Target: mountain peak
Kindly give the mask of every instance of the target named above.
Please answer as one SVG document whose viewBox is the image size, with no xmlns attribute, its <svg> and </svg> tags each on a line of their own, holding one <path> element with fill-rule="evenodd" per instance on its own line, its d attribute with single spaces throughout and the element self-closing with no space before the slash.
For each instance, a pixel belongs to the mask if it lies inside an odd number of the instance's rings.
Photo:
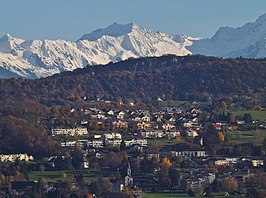
<svg viewBox="0 0 266 198">
<path fill-rule="evenodd" d="M 6 34 L 0 38 L 0 42 L 9 42 L 20 43 L 24 41 L 23 39 L 17 38 L 7 33 L 8 34 Z"/>
<path fill-rule="evenodd" d="M 1 42 L 0 48 L 0 52 L 5 53 L 9 53 L 15 48 L 23 42 L 25 41 L 21 39 L 19 39 L 14 37 L 9 34 L 4 35 L 1 39 L 0 37 L 0 44 Z"/>
<path fill-rule="evenodd" d="M 116 22 L 114 22 L 114 23 L 106 28 L 107 29 L 116 29 L 117 28 L 122 29 L 120 28 L 131 29 L 132 30 L 134 28 L 139 27 L 135 24 L 137 23 L 132 22 L 127 24 L 120 24 Z"/>
<path fill-rule="evenodd" d="M 232 28 L 234 27 L 227 27 L 229 26 L 219 28 L 217 32 L 215 34 L 211 39 L 213 40 L 217 40 L 221 38 L 225 39 L 229 38 L 230 40 L 232 36 L 235 37 L 239 36 L 240 33 L 244 33 L 249 31 L 254 32 L 258 32 L 262 31 L 264 35 L 265 33 L 265 28 L 264 28 L 266 24 L 266 14 L 259 16 L 258 19 L 254 22 L 250 22 L 240 27 Z M 234 37 L 233 40 L 235 40 Z"/>
<path fill-rule="evenodd" d="M 224 27 L 219 28 L 217 32 L 215 34 L 211 39 L 214 40 L 216 40 L 220 38 L 226 38 L 232 34 L 232 32 L 236 29 L 231 27 L 226 26 Z"/>
<path fill-rule="evenodd" d="M 105 28 L 101 28 L 94 31 L 88 34 L 83 35 L 79 40 L 84 40 L 95 41 L 105 35 L 108 36 L 117 37 L 128 34 L 134 30 L 135 29 L 139 29 L 140 27 L 134 23 L 132 22 L 133 23 L 125 24 L 126 25 L 122 24 L 114 23 L 111 25 Z"/>
<path fill-rule="evenodd" d="M 8 41 L 14 38 L 9 34 L 5 34 L 4 36 L 0 38 L 0 41 L 5 42 L 3 41 Z"/>
<path fill-rule="evenodd" d="M 266 22 L 266 13 L 262 15 L 255 21 L 258 22 Z"/>
<path fill-rule="evenodd" d="M 193 46 L 187 48 L 193 52 L 191 53 L 196 53 L 214 56 L 225 57 L 240 57 L 238 56 L 247 57 L 258 58 L 265 57 L 266 47 L 265 49 L 266 26 L 266 13 L 258 18 L 255 22 L 251 22 L 247 23 L 242 26 L 233 28 L 234 27 L 221 27 L 215 34 L 211 39 L 204 39 L 198 42 L 194 42 Z"/>
<path fill-rule="evenodd" d="M 266 20 L 266 13 L 260 16 L 259 17 L 257 20 L 257 21 L 262 20 Z"/>
</svg>

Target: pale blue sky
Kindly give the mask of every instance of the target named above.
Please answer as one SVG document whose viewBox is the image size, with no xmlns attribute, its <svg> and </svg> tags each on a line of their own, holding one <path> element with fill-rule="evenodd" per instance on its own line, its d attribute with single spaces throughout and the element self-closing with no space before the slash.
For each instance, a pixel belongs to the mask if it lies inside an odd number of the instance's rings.
<svg viewBox="0 0 266 198">
<path fill-rule="evenodd" d="M 1 0 L 0 5 L 0 37 L 7 33 L 23 39 L 55 39 L 59 38 L 71 40 L 77 40 L 84 34 L 88 33 L 96 29 L 105 27 L 115 22 L 125 24 L 132 22 L 155 31 L 159 30 L 171 34 L 185 34 L 193 36 L 206 37 L 210 37 L 216 32 L 219 27 L 224 26 L 238 27 L 246 23 L 255 21 L 258 17 L 266 12 L 266 0 Z"/>
</svg>

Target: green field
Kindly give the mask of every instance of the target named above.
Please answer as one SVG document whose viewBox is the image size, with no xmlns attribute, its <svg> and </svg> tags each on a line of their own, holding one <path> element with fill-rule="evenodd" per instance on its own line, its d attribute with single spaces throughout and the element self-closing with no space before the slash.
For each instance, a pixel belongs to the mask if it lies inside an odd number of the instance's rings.
<svg viewBox="0 0 266 198">
<path fill-rule="evenodd" d="M 259 145 L 262 144 L 263 139 L 266 138 L 266 130 L 253 130 L 251 131 L 237 131 L 229 132 L 229 138 L 232 143 L 237 144 L 247 143 L 251 143 Z"/>
<path fill-rule="evenodd" d="M 238 111 L 232 111 L 233 114 L 237 115 L 241 115 L 243 116 L 245 114 L 249 114 L 247 113 L 251 114 L 251 115 L 253 119 L 253 120 L 257 120 L 264 121 L 266 120 L 266 111 L 250 110 L 242 110 Z"/>
<path fill-rule="evenodd" d="M 49 182 L 55 182 L 59 180 L 64 181 L 68 181 L 73 180 L 75 175 L 81 173 L 82 173 L 84 178 L 85 182 L 91 182 L 95 180 L 97 176 L 91 173 L 89 173 L 86 171 L 80 171 L 82 172 L 76 171 L 45 171 L 42 173 L 39 171 L 33 171 L 29 173 L 29 179 L 32 181 L 38 181 L 39 178 L 42 178 Z"/>
<path fill-rule="evenodd" d="M 179 143 L 183 143 L 185 141 L 183 140 L 177 140 L 173 139 L 169 140 L 165 139 L 148 139 L 148 145 L 152 146 L 165 147 L 174 145 Z"/>
</svg>

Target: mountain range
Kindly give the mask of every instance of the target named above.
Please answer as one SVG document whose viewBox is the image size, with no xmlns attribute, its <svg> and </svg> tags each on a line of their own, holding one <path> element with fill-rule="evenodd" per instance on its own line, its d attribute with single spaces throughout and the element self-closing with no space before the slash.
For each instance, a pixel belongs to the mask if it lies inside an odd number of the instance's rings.
<svg viewBox="0 0 266 198">
<path fill-rule="evenodd" d="M 173 54 L 179 56 L 184 56 L 194 54 L 200 54 L 209 56 L 226 57 L 232 57 L 259 58 L 266 57 L 266 48 L 265 44 L 266 34 L 266 14 L 259 17 L 256 21 L 237 28 L 225 27 L 220 28 L 212 38 L 208 39 L 195 38 L 184 35 L 170 35 L 160 32 L 154 32 L 148 29 L 141 27 L 134 23 L 123 25 L 115 23 L 103 29 L 99 29 L 84 35 L 75 42 L 64 40 L 26 40 L 15 38 L 8 34 L 0 38 L 0 78 L 20 77 L 27 78 L 37 78 L 49 76 L 64 71 L 70 71 L 90 65 L 106 64 L 110 62 L 116 62 L 132 58 L 160 56 L 167 54 Z"/>
</svg>

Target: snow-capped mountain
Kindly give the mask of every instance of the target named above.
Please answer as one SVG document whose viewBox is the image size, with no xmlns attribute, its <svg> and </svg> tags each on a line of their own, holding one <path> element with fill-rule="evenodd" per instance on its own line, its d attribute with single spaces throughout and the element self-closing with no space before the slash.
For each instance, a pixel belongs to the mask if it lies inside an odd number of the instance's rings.
<svg viewBox="0 0 266 198">
<path fill-rule="evenodd" d="M 166 54 L 174 54 L 180 56 L 191 54 L 199 54 L 223 57 L 238 57 L 257 58 L 266 57 L 266 14 L 259 17 L 254 23 L 248 23 L 241 27 L 236 28 L 226 27 L 220 28 L 212 38 L 208 39 L 193 38 L 188 36 L 180 35 L 171 36 L 160 32 L 153 32 L 150 30 L 139 26 L 133 23 L 123 25 L 115 23 L 103 29 L 99 29 L 83 36 L 75 42 L 63 40 L 36 40 L 28 41 L 20 39 L 7 35 L 0 38 L 0 78 L 7 77 L 16 77 L 21 76 L 27 78 L 32 78 L 45 77 L 63 71 L 71 71 L 77 68 L 81 68 L 88 65 L 105 64 L 131 58 L 158 56 Z"/>
<path fill-rule="evenodd" d="M 228 27 L 223 27 L 218 30 L 214 36 L 210 39 L 204 39 L 196 41 L 188 48 L 192 53 L 223 57 L 240 57 L 240 56 L 248 58 L 259 58 L 266 57 L 266 14 L 259 17 L 256 21 L 252 23 L 248 23 L 241 27 L 234 28 Z"/>
<path fill-rule="evenodd" d="M 110 61 L 114 62 L 127 59 L 131 57 L 158 56 L 165 54 L 174 54 L 182 56 L 192 53 L 185 48 L 185 47 L 192 44 L 188 41 L 190 37 L 180 36 L 172 36 L 159 32 L 152 32 L 152 31 L 132 23 L 126 25 L 114 24 L 104 29 L 99 29 L 81 37 L 78 41 L 74 42 L 63 40 L 37 40 L 27 41 L 15 38 L 9 35 L 3 36 L 0 40 L 0 66 L 2 66 L 0 73 L 0 77 L 15 77 L 20 76 L 28 78 L 45 77 L 63 71 L 69 71 L 89 65 L 102 64 L 108 64 Z"/>
</svg>

